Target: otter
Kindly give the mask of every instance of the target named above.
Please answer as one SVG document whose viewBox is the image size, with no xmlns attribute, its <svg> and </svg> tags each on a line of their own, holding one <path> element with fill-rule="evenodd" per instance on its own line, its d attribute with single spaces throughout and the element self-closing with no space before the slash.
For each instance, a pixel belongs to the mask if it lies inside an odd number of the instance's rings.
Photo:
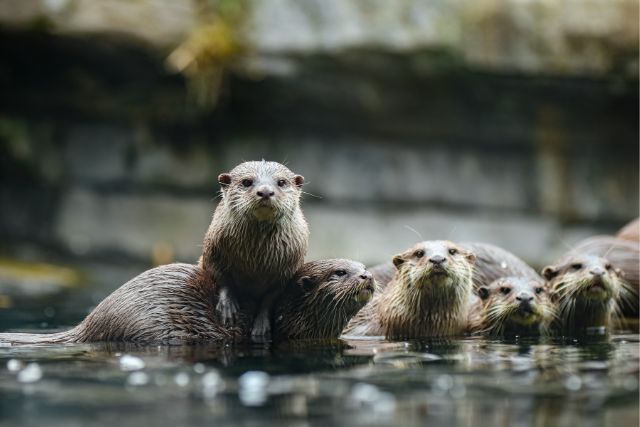
<svg viewBox="0 0 640 427">
<path fill-rule="evenodd" d="M 301 267 L 290 282 L 274 307 L 274 316 L 273 339 L 279 341 L 297 339 L 336 339 L 352 317 L 372 298 L 374 291 L 374 279 L 361 263 L 344 259 L 325 260 L 308 262 Z"/>
<path fill-rule="evenodd" d="M 383 335 L 388 338 L 411 338 L 455 335 L 465 330 L 472 289 L 472 273 L 475 254 L 448 241 L 426 241 L 417 244 L 408 250 L 393 257 L 393 263 L 397 271 L 392 281 L 366 306 L 352 319 L 343 332 L 346 335 Z"/>
<path fill-rule="evenodd" d="M 531 336 L 546 335 L 551 322 L 555 316 L 554 307 L 550 300 L 543 280 L 539 276 L 532 278 L 521 276 L 499 278 L 487 286 L 480 286 L 472 306 L 469 318 L 469 331 L 493 336 L 514 335 L 527 335 Z"/>
<path fill-rule="evenodd" d="M 227 173 L 220 174 L 218 180 L 221 186 L 221 200 L 214 213 L 203 243 L 203 252 L 198 265 L 212 276 L 220 292 L 217 309 L 222 323 L 251 330 L 253 336 L 269 335 L 271 305 L 303 262 L 308 243 L 309 232 L 307 223 L 300 207 L 301 188 L 305 179 L 279 163 L 263 161 L 244 162 Z"/>
<path fill-rule="evenodd" d="M 557 317 L 551 326 L 554 334 L 573 335 L 600 331 L 603 327 L 606 332 L 610 328 L 612 317 L 619 314 L 618 303 L 630 297 L 632 291 L 627 284 L 620 279 L 621 271 L 613 266 L 610 261 L 601 257 L 575 251 L 571 251 L 554 264 L 545 267 L 542 272 L 547 282 L 547 286 L 552 300 L 556 306 Z"/>
<path fill-rule="evenodd" d="M 619 307 L 623 316 L 633 318 L 637 318 L 639 314 L 638 294 L 640 290 L 640 245 L 639 243 L 610 236 L 595 236 L 586 239 L 580 242 L 572 249 L 572 253 L 592 255 L 603 258 L 610 262 L 613 267 L 618 270 L 619 279 L 626 283 L 625 289 L 631 292 L 630 294 L 626 292 L 622 294 L 623 299 L 619 301 Z"/>
<path fill-rule="evenodd" d="M 616 233 L 615 237 L 621 239 L 630 241 L 638 243 L 640 242 L 640 218 L 636 218 L 627 224 L 621 229 Z"/>
<path fill-rule="evenodd" d="M 44 344 L 113 341 L 122 341 L 144 343 L 173 344 L 191 343 L 214 340 L 218 341 L 232 339 L 236 333 L 233 329 L 223 327 L 216 318 L 214 305 L 217 298 L 215 288 L 209 283 L 204 271 L 195 265 L 175 263 L 151 269 L 139 275 L 123 285 L 108 296 L 78 325 L 72 329 L 64 332 L 50 334 L 0 333 L 0 342 L 15 344 Z"/>
</svg>

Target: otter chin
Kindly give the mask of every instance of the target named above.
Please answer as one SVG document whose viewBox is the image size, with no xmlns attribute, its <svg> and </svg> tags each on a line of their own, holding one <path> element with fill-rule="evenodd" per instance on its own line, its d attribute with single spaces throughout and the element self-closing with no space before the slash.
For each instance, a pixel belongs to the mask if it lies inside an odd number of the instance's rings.
<svg viewBox="0 0 640 427">
<path fill-rule="evenodd" d="M 375 283 L 373 277 L 361 263 L 345 259 L 330 259 L 305 263 L 298 271 L 285 289 L 274 310 L 275 315 L 273 331 L 275 340 L 310 339 L 337 339 L 351 318 L 372 299 L 375 289 Z"/>
<path fill-rule="evenodd" d="M 558 317 L 554 324 L 554 332 L 562 334 L 579 334 L 594 328 L 603 327 L 609 327 L 613 316 L 617 315 L 619 309 L 618 304 L 631 296 L 633 292 L 620 277 L 622 273 L 617 269 L 606 259 L 598 256 L 575 253 L 570 253 L 557 263 L 543 268 L 543 274 L 547 281 L 552 300 L 557 307 Z"/>
<path fill-rule="evenodd" d="M 395 276 L 382 292 L 376 294 L 371 302 L 355 316 L 343 333 L 349 335 L 383 335 L 388 338 L 410 338 L 454 335 L 464 331 L 466 324 L 466 318 L 472 287 L 472 268 L 475 258 L 474 254 L 448 241 L 426 241 L 418 244 L 406 251 L 393 257 L 393 264 L 396 269 Z"/>
</svg>

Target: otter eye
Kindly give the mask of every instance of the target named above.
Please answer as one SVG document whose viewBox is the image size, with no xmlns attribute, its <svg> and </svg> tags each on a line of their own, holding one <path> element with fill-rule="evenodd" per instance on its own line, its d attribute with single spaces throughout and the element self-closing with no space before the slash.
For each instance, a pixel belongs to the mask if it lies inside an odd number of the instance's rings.
<svg viewBox="0 0 640 427">
<path fill-rule="evenodd" d="M 281 179 L 277 181 L 277 185 L 280 187 L 284 187 L 286 185 L 287 181 L 283 179 Z"/>
<path fill-rule="evenodd" d="M 608 263 L 605 265 L 605 269 L 607 270 L 611 270 L 612 266 L 610 263 Z"/>
<path fill-rule="evenodd" d="M 242 181 L 242 185 L 245 187 L 251 187 L 249 186 L 253 185 L 253 180 L 251 179 L 243 179 Z"/>
<path fill-rule="evenodd" d="M 543 292 L 543 288 L 541 287 L 536 287 L 535 289 L 535 293 L 538 294 L 539 294 Z"/>
<path fill-rule="evenodd" d="M 454 248 L 450 248 L 448 252 L 449 252 L 450 255 L 454 255 L 458 253 L 458 250 Z"/>
<path fill-rule="evenodd" d="M 582 269 L 583 265 L 580 263 L 575 263 L 571 265 L 571 268 L 574 270 L 578 270 Z"/>
<path fill-rule="evenodd" d="M 500 290 L 501 293 L 505 295 L 509 294 L 511 290 L 510 288 L 506 287 L 501 287 Z"/>
<path fill-rule="evenodd" d="M 426 253 L 422 250 L 418 250 L 413 254 L 418 258 L 422 258 L 425 254 Z"/>
<path fill-rule="evenodd" d="M 344 270 L 336 270 L 334 274 L 337 276 L 343 276 L 347 274 L 348 273 Z"/>
</svg>

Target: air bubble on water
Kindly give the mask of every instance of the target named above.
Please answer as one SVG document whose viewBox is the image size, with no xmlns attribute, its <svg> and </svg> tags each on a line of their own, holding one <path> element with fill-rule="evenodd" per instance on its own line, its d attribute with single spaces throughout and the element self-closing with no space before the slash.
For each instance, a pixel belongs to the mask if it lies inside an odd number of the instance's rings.
<svg viewBox="0 0 640 427">
<path fill-rule="evenodd" d="M 582 380 L 576 375 L 570 375 L 565 381 L 565 386 L 568 390 L 573 391 L 579 391 L 582 386 Z"/>
<path fill-rule="evenodd" d="M 447 391 L 451 389 L 453 385 L 453 378 L 449 375 L 440 375 L 436 380 L 435 385 L 438 389 L 443 391 Z"/>
<path fill-rule="evenodd" d="M 269 383 L 270 379 L 269 375 L 267 373 L 260 371 L 248 371 L 238 378 L 239 387 L 239 397 L 243 404 L 247 406 L 261 406 L 266 402 L 267 396 L 266 388 Z"/>
<path fill-rule="evenodd" d="M 185 387 L 189 384 L 190 380 L 190 379 L 189 375 L 183 372 L 180 372 L 174 376 L 174 383 L 180 387 Z"/>
<path fill-rule="evenodd" d="M 23 366 L 23 362 L 20 361 L 16 359 L 10 359 L 7 363 L 7 369 L 11 372 L 18 372 Z"/>
<path fill-rule="evenodd" d="M 202 374 L 206 371 L 206 367 L 204 364 L 200 363 L 196 363 L 193 367 L 194 372 L 198 374 Z"/>
<path fill-rule="evenodd" d="M 149 377 L 146 373 L 139 371 L 130 374 L 127 379 L 127 384 L 133 386 L 141 386 L 146 385 L 149 381 Z"/>
<path fill-rule="evenodd" d="M 36 382 L 42 378 L 42 371 L 40 367 L 37 363 L 30 363 L 22 370 L 18 374 L 17 378 L 19 382 L 26 383 L 31 383 Z"/>
<path fill-rule="evenodd" d="M 351 390 L 351 397 L 357 404 L 370 406 L 372 410 L 378 413 L 389 413 L 394 411 L 396 407 L 396 400 L 392 393 L 382 391 L 375 385 L 364 383 L 356 383 Z"/>
<path fill-rule="evenodd" d="M 145 362 L 141 358 L 134 356 L 128 355 L 124 355 L 119 359 L 120 368 L 124 371 L 133 371 L 143 369 L 145 366 Z"/>
</svg>

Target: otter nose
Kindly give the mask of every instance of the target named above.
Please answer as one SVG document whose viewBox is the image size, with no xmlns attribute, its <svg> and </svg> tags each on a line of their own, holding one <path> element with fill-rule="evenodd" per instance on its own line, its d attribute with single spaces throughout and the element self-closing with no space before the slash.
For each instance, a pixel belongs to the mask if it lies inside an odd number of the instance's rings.
<svg viewBox="0 0 640 427">
<path fill-rule="evenodd" d="M 527 303 L 532 301 L 534 299 L 532 295 L 528 292 L 523 292 L 525 291 L 521 292 L 516 296 L 516 298 L 518 301 Z"/>
<path fill-rule="evenodd" d="M 360 278 L 365 280 L 369 280 L 373 278 L 372 274 L 370 272 L 366 271 L 360 275 Z"/>
<path fill-rule="evenodd" d="M 429 261 L 434 264 L 439 265 L 445 262 L 446 260 L 447 259 L 440 255 L 435 255 L 431 257 L 430 256 Z"/>
<path fill-rule="evenodd" d="M 264 186 L 259 187 L 256 192 L 257 196 L 263 199 L 268 199 L 273 196 L 274 196 L 275 193 L 272 187 L 267 185 L 262 185 Z"/>
<path fill-rule="evenodd" d="M 592 275 L 597 276 L 603 276 L 605 272 L 605 271 L 603 268 L 599 267 L 595 267 L 590 270 L 590 271 Z"/>
</svg>

